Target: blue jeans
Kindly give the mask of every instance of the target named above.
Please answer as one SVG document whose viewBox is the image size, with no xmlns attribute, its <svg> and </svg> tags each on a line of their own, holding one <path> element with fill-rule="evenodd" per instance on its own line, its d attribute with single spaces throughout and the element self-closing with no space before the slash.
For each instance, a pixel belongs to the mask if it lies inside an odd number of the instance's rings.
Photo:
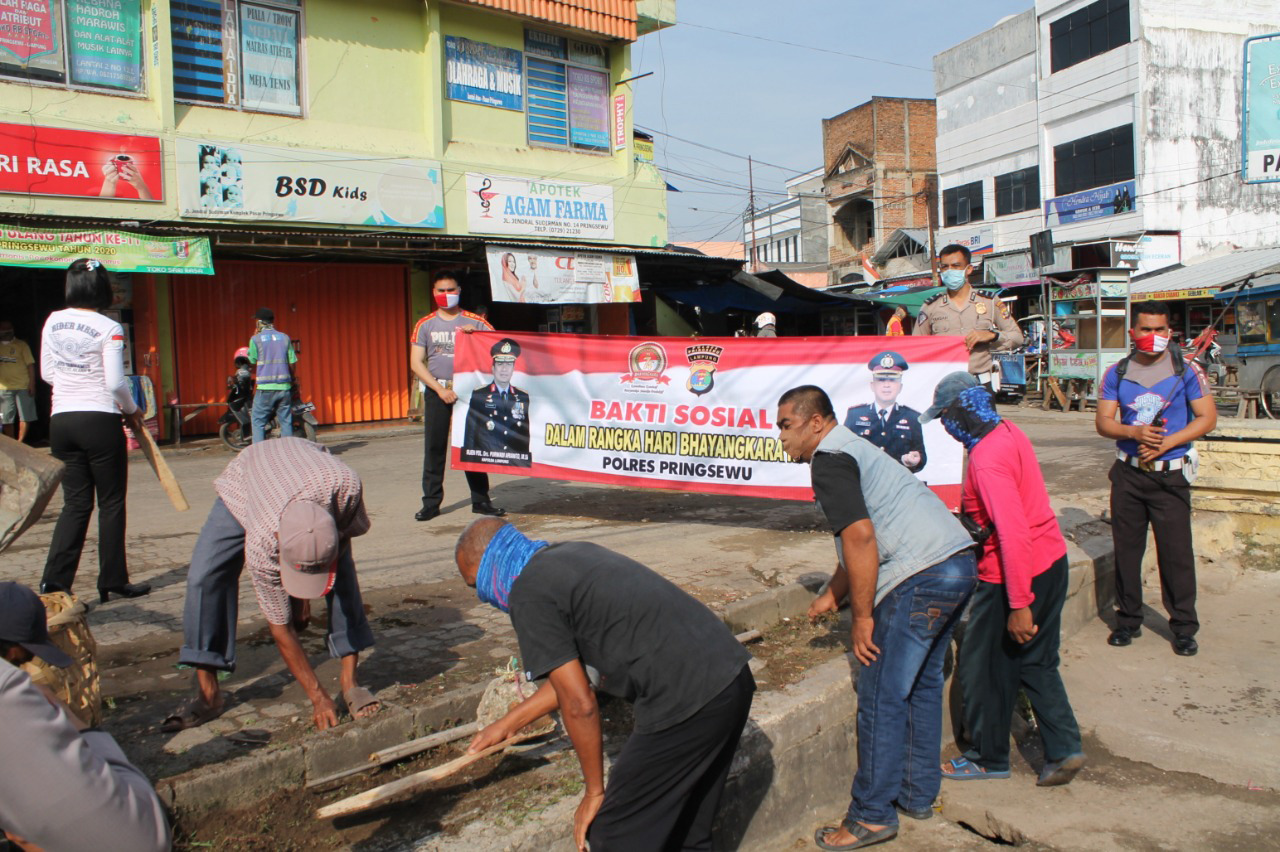
<svg viewBox="0 0 1280 852">
<path fill-rule="evenodd" d="M 252 434 L 253 443 L 258 443 L 264 440 L 267 426 L 274 412 L 280 432 L 280 437 L 291 437 L 293 433 L 292 422 L 292 390 L 257 390 L 254 395 L 251 412 Z"/>
<path fill-rule="evenodd" d="M 857 684 L 858 767 L 853 781 L 847 819 L 877 825 L 897 825 L 898 819 L 893 802 L 909 810 L 930 808 L 939 791 L 944 657 L 953 631 L 977 582 L 974 553 L 967 549 L 913 575 L 894 588 L 874 609 L 873 643 L 881 650 L 875 662 L 860 669 Z"/>
</svg>

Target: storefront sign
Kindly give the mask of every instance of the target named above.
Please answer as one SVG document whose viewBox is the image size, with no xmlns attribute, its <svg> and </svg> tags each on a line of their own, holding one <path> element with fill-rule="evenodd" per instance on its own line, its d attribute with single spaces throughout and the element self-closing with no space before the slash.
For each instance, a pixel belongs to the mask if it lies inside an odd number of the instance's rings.
<svg viewBox="0 0 1280 852">
<path fill-rule="evenodd" d="M 791 387 L 813 383 L 828 391 L 841 422 L 850 408 L 873 402 L 868 359 L 887 348 L 886 337 L 856 337 L 820 340 L 780 338 L 764 348 L 751 339 L 727 338 L 677 339 L 484 332 L 457 336 L 454 388 L 459 397 L 452 427 L 452 459 L 455 467 L 556 479 L 811 501 L 809 466 L 791 462 L 782 449 L 775 420 L 777 398 Z M 921 412 L 931 404 L 935 384 L 950 372 L 966 369 L 967 355 L 960 337 L 893 338 L 892 347 L 912 365 L 898 402 Z M 917 475 L 954 508 L 959 499 L 962 451 L 936 421 L 924 426 L 926 464 Z M 503 398 L 493 390 L 492 346 L 507 336 L 521 345 L 509 393 Z"/>
<path fill-rule="evenodd" d="M 652 164 L 654 161 L 654 143 L 652 139 L 644 139 L 636 137 L 633 142 L 635 156 L 635 160 L 639 162 Z"/>
<path fill-rule="evenodd" d="M 67 0 L 71 75 L 75 83 L 115 88 L 136 92 L 142 90 L 141 3 L 137 0 Z"/>
<path fill-rule="evenodd" d="M 1243 180 L 1248 183 L 1280 181 L 1280 33 L 1245 39 L 1242 132 L 1243 159 Z"/>
<path fill-rule="evenodd" d="M 292 148 L 281 148 L 180 138 L 176 143 L 181 215 L 187 218 L 230 219 L 403 227 L 444 228 L 443 198 L 439 163 L 424 160 L 392 159 Z"/>
<path fill-rule="evenodd" d="M 1048 227 L 1063 225 L 1135 211 L 1137 188 L 1133 180 L 1049 199 L 1044 203 Z"/>
<path fill-rule="evenodd" d="M 61 72 L 63 68 L 63 55 L 61 25 L 57 18 L 57 9 L 52 0 L 0 0 L 0 65 L 18 66 L 35 70 Z"/>
<path fill-rule="evenodd" d="M 610 150 L 610 128 L 608 75 L 601 72 L 567 66 L 568 107 L 570 126 L 570 138 L 572 145 Z"/>
<path fill-rule="evenodd" d="M 1011 254 L 996 256 L 987 256 L 982 259 L 983 283 L 1008 287 L 1031 283 L 1038 283 L 1040 278 L 1028 252 L 1019 252 Z M 1054 250 L 1055 263 L 1044 270 L 1046 274 L 1068 271 L 1071 267 L 1070 246 L 1057 246 Z"/>
<path fill-rule="evenodd" d="M 972 256 L 979 256 L 991 253 L 994 249 L 994 229 L 990 227 L 983 227 L 972 230 L 949 232 L 945 238 L 947 242 L 960 245 L 968 248 Z"/>
<path fill-rule="evenodd" d="M 445 36 L 447 95 L 448 99 L 512 110 L 523 110 L 523 64 L 521 51 L 453 36 Z"/>
<path fill-rule="evenodd" d="M 1133 297 L 1135 301 L 1142 300 L 1168 301 L 1175 300 L 1212 299 L 1219 291 L 1219 287 L 1210 287 L 1208 288 L 1194 288 L 1178 290 L 1157 291 L 1139 294 L 1135 293 Z"/>
<path fill-rule="evenodd" d="M 626 95 L 615 95 L 614 100 L 614 150 L 621 150 L 625 148 L 627 140 L 626 125 Z"/>
<path fill-rule="evenodd" d="M 158 202 L 163 201 L 163 170 L 160 138 L 151 136 L 133 136 L 16 124 L 0 124 L 0 193 L 30 194 Z"/>
<path fill-rule="evenodd" d="M 639 281 L 635 257 L 631 255 L 567 250 L 561 251 L 500 246 L 488 246 L 487 257 L 493 301 L 562 304 L 624 303 L 640 301 Z"/>
<path fill-rule="evenodd" d="M 241 104 L 246 108 L 301 114 L 298 80 L 298 12 L 240 2 L 240 17 L 243 88 Z"/>
<path fill-rule="evenodd" d="M 0 224 L 0 265 L 64 270 L 75 259 L 85 257 L 96 259 L 113 272 L 213 274 L 210 246 L 206 238 L 181 239 L 156 237 L 115 231 L 31 230 Z"/>
<path fill-rule="evenodd" d="M 1179 234 L 1161 234 L 1157 235 L 1143 235 L 1136 244 L 1137 262 L 1134 275 L 1141 275 L 1179 264 L 1181 260 L 1181 243 Z"/>
<path fill-rule="evenodd" d="M 612 240 L 614 231 L 613 189 L 609 186 L 472 173 L 466 174 L 468 228 L 471 233 Z"/>
<path fill-rule="evenodd" d="M 1102 372 L 1124 357 L 1124 353 L 1079 352 L 1054 350 L 1048 353 L 1050 375 L 1058 378 L 1096 380 L 1101 380 Z"/>
<path fill-rule="evenodd" d="M 1096 282 L 1081 278 L 1067 284 L 1050 284 L 1050 297 L 1052 301 L 1073 301 L 1085 299 L 1091 299 L 1100 295 L 1104 298 L 1124 298 L 1128 292 L 1128 282 L 1123 280 L 1112 281 L 1104 280 L 1101 285 L 1101 290 Z"/>
</svg>

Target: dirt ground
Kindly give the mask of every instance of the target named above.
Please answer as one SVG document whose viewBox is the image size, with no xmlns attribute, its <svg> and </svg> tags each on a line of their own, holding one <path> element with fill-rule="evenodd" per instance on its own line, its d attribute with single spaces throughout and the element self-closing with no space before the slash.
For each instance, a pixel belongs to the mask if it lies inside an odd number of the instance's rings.
<svg viewBox="0 0 1280 852">
<path fill-rule="evenodd" d="M 453 759 L 465 751 L 466 741 L 434 750 L 384 770 L 313 791 L 284 791 L 244 811 L 178 815 L 175 833 L 175 849 L 184 852 L 208 849 L 230 852 L 291 852 L 295 850 L 355 849 L 365 852 L 394 848 L 434 834 L 451 835 L 482 814 L 513 827 L 566 796 L 581 792 L 581 777 L 576 757 L 563 735 L 505 755 L 492 756 L 393 805 L 341 820 L 316 820 L 314 810 L 325 805 Z M 760 665 L 755 675 L 760 690 L 776 690 L 799 680 L 813 666 L 847 652 L 849 641 L 847 620 L 828 615 L 814 625 L 802 618 L 780 623 L 747 646 Z M 620 750 L 632 727 L 631 709 L 624 701 L 601 696 L 607 751 Z M 306 725 L 295 725 L 300 734 Z"/>
</svg>

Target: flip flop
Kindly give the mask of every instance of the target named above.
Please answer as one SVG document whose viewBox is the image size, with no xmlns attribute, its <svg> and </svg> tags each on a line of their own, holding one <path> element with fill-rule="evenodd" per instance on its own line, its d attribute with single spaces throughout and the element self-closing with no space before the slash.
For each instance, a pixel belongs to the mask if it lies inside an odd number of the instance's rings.
<svg viewBox="0 0 1280 852">
<path fill-rule="evenodd" d="M 838 845 L 827 842 L 826 838 L 841 826 L 825 826 L 816 830 L 814 837 L 815 843 L 822 849 L 837 852 L 856 849 L 888 841 L 896 837 L 898 833 L 898 826 L 894 825 L 877 830 L 870 829 L 857 822 L 853 822 L 846 819 L 840 824 L 857 838 L 849 844 Z"/>
<path fill-rule="evenodd" d="M 198 697 L 190 697 L 183 700 L 177 709 L 163 720 L 160 726 L 161 731 L 167 733 L 173 733 L 200 726 L 222 715 L 224 711 L 224 703 L 212 708 Z"/>
<path fill-rule="evenodd" d="M 941 773 L 943 778 L 955 780 L 966 780 L 1007 779 L 1011 777 L 1011 770 L 1000 771 L 994 770 L 988 770 L 962 757 L 951 759 L 946 765 L 951 769 L 943 768 Z"/>
<path fill-rule="evenodd" d="M 252 745 L 264 745 L 270 742 L 271 738 L 270 732 L 262 729 L 242 729 L 224 735 L 225 739 L 239 744 Z"/>
<path fill-rule="evenodd" d="M 381 702 L 366 687 L 357 686 L 342 692 L 342 697 L 348 712 L 353 719 L 368 718 L 376 714 L 381 708 Z M 373 712 L 361 714 L 365 709 L 377 705 Z"/>
</svg>

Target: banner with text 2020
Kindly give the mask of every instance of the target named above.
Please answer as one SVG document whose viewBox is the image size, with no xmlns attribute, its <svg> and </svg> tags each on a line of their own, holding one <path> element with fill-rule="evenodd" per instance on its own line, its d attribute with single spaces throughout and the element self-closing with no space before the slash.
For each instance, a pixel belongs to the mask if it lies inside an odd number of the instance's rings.
<svg viewBox="0 0 1280 852">
<path fill-rule="evenodd" d="M 801 500 L 812 500 L 808 465 L 793 464 L 783 452 L 775 420 L 778 398 L 791 387 L 812 383 L 828 391 L 839 422 L 851 424 L 910 467 L 954 509 L 959 503 L 963 449 L 934 421 L 920 428 L 915 417 L 931 404 L 934 387 L 945 374 L 967 368 L 967 354 L 960 337 L 656 338 L 582 335 L 480 332 L 456 335 L 455 390 L 458 396 L 452 423 L 451 456 L 454 468 L 620 485 Z M 900 382 L 873 382 L 872 370 L 905 363 Z"/>
</svg>

